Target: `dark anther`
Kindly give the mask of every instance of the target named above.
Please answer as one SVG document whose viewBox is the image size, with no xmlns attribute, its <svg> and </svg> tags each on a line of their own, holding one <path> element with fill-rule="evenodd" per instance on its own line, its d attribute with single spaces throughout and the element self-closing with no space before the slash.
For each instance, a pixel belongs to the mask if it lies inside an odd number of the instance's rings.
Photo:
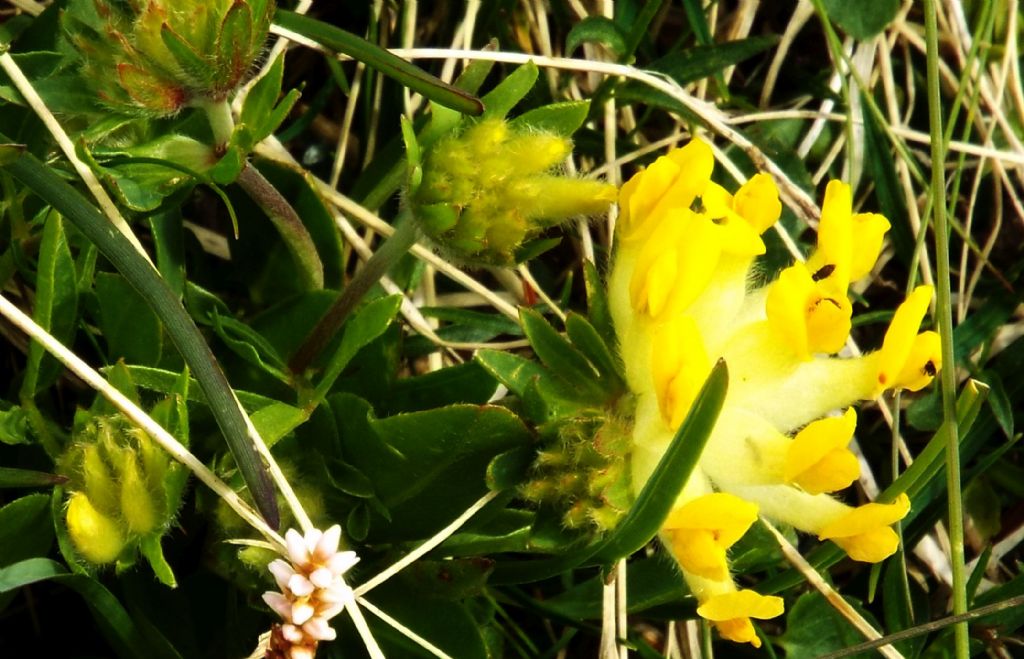
<svg viewBox="0 0 1024 659">
<path fill-rule="evenodd" d="M 925 363 L 924 368 L 924 372 L 929 376 L 936 376 L 937 370 L 934 363 L 930 360 Z"/>
</svg>

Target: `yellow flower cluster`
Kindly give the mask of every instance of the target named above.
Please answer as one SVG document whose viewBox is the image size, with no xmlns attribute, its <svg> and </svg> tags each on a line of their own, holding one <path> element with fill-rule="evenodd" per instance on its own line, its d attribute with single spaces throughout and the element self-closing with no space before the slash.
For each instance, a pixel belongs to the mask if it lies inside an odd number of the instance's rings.
<svg viewBox="0 0 1024 659">
<path fill-rule="evenodd" d="M 899 540 L 890 526 L 906 515 L 911 507 L 906 495 L 889 504 L 871 503 L 854 509 L 828 495 L 849 486 L 859 476 L 859 462 L 847 447 L 853 437 L 857 415 L 849 405 L 897 388 L 916 390 L 928 384 L 940 366 L 938 336 L 933 332 L 917 333 L 931 299 L 930 287 L 918 287 L 895 313 L 880 351 L 854 359 L 831 358 L 845 345 L 851 324 L 850 284 L 872 271 L 890 223 L 878 214 L 853 214 L 850 186 L 835 180 L 828 185 L 819 226 L 817 249 L 806 262 L 789 266 L 767 287 L 751 287 L 753 259 L 766 251 L 761 235 L 782 213 L 777 190 L 770 176 L 756 174 L 733 195 L 712 181 L 713 157 L 709 145 L 697 139 L 653 163 L 622 186 L 616 251 L 609 286 L 609 298 L 628 381 L 638 400 L 633 439 L 633 488 L 642 488 L 687 414 L 714 361 L 723 358 L 731 372 L 728 395 L 703 455 L 663 526 L 661 536 L 699 602 L 698 614 L 711 621 L 726 639 L 760 645 L 750 618 L 772 618 L 783 613 L 782 599 L 737 589 L 729 573 L 727 551 L 761 515 L 835 542 L 855 560 L 877 562 L 894 553 Z"/>
</svg>

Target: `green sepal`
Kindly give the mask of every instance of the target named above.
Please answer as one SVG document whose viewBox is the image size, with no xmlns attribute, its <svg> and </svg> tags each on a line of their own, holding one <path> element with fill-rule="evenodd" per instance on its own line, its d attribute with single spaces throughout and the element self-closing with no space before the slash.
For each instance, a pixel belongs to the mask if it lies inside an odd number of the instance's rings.
<svg viewBox="0 0 1024 659">
<path fill-rule="evenodd" d="M 246 2 L 236 1 L 227 11 L 221 24 L 217 40 L 217 69 L 223 82 L 228 82 L 227 87 L 232 88 L 244 77 L 250 64 L 248 56 L 253 36 L 253 19 L 252 10 Z"/>
<path fill-rule="evenodd" d="M 526 96 L 533 87 L 539 75 L 539 71 L 536 65 L 531 61 L 518 67 L 487 94 L 482 99 L 486 109 L 481 118 L 502 118 Z"/>
<path fill-rule="evenodd" d="M 176 33 L 168 24 L 164 23 L 161 27 L 160 35 L 163 43 L 186 75 L 200 81 L 203 87 L 207 87 L 213 84 L 215 71 L 211 64 L 192 48 L 190 44 Z"/>
<path fill-rule="evenodd" d="M 590 99 L 586 100 L 570 101 L 549 104 L 528 111 L 511 120 L 509 124 L 512 129 L 522 131 L 539 131 L 556 134 L 565 137 L 570 137 L 585 123 L 590 107 Z"/>
</svg>

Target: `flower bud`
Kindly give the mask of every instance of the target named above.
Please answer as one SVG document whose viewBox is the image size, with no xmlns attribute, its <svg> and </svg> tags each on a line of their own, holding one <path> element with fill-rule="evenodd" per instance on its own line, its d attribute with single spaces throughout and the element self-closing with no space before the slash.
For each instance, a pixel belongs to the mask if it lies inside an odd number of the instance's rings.
<svg viewBox="0 0 1024 659">
<path fill-rule="evenodd" d="M 139 468 L 137 460 L 133 456 L 127 459 L 121 475 L 121 486 L 120 501 L 122 515 L 130 532 L 139 535 L 145 535 L 157 529 L 161 522 L 162 503 L 157 498 L 162 494 L 162 490 L 150 490 L 144 476 Z"/>
<path fill-rule="evenodd" d="M 96 510 L 87 495 L 81 492 L 77 492 L 71 495 L 66 515 L 67 525 L 70 537 L 77 551 L 89 562 L 97 564 L 106 564 L 114 561 L 127 543 L 117 521 Z"/>
<path fill-rule="evenodd" d="M 167 116 L 190 104 L 225 100 L 246 78 L 265 41 L 275 6 L 270 0 L 128 0 L 78 0 L 71 3 L 62 18 L 64 29 L 84 60 L 83 76 L 93 86 L 104 104 L 121 113 L 146 116 Z"/>
<path fill-rule="evenodd" d="M 516 250 L 543 230 L 576 216 L 601 213 L 616 199 L 615 187 L 596 181 L 573 179 L 549 172 L 567 157 L 571 150 L 571 141 L 561 136 L 543 133 L 526 133 L 516 129 L 502 119 L 491 118 L 475 123 L 462 132 L 440 140 L 426 152 L 422 166 L 422 178 L 410 194 L 411 208 L 421 230 L 434 241 L 457 257 L 487 265 L 510 265 L 516 263 Z"/>
</svg>

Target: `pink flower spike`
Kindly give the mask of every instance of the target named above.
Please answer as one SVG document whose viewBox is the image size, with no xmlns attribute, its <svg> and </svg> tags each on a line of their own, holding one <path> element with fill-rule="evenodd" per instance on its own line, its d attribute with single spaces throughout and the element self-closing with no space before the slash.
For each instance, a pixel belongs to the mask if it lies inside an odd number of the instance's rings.
<svg viewBox="0 0 1024 659">
<path fill-rule="evenodd" d="M 293 625 L 302 625 L 316 614 L 314 607 L 307 601 L 300 601 L 292 604 L 290 619 Z"/>
<path fill-rule="evenodd" d="M 325 561 L 337 553 L 341 535 L 341 529 L 340 525 L 335 524 L 325 531 L 313 550 L 313 554 L 316 559 L 320 561 Z"/>
<path fill-rule="evenodd" d="M 291 603 L 281 593 L 269 591 L 262 596 L 265 603 L 279 615 L 285 619 L 289 619 L 291 612 Z"/>
<path fill-rule="evenodd" d="M 286 533 L 285 537 L 289 558 L 293 565 L 304 565 L 309 562 L 309 554 L 303 538 L 295 529 L 289 529 Z"/>
<path fill-rule="evenodd" d="M 355 551 L 344 551 L 346 552 L 336 553 L 327 560 L 327 565 L 334 574 L 339 575 L 343 574 L 353 567 L 360 560 Z"/>
<path fill-rule="evenodd" d="M 288 586 L 288 590 L 296 597 L 300 598 L 309 596 L 315 590 L 315 586 L 304 576 L 300 574 L 295 574 L 289 579 Z"/>
<path fill-rule="evenodd" d="M 287 585 L 291 577 L 295 575 L 295 571 L 290 564 L 282 559 L 276 559 L 269 564 L 268 568 L 273 575 L 279 588 L 283 590 Z"/>
<path fill-rule="evenodd" d="M 311 584 L 317 588 L 324 589 L 329 587 L 335 578 L 334 573 L 329 569 L 325 567 L 320 567 L 315 570 L 309 575 L 308 579 Z"/>
<path fill-rule="evenodd" d="M 302 628 L 306 635 L 318 641 L 330 641 L 336 639 L 336 632 L 327 622 L 323 617 L 316 616 L 304 624 Z"/>
</svg>

